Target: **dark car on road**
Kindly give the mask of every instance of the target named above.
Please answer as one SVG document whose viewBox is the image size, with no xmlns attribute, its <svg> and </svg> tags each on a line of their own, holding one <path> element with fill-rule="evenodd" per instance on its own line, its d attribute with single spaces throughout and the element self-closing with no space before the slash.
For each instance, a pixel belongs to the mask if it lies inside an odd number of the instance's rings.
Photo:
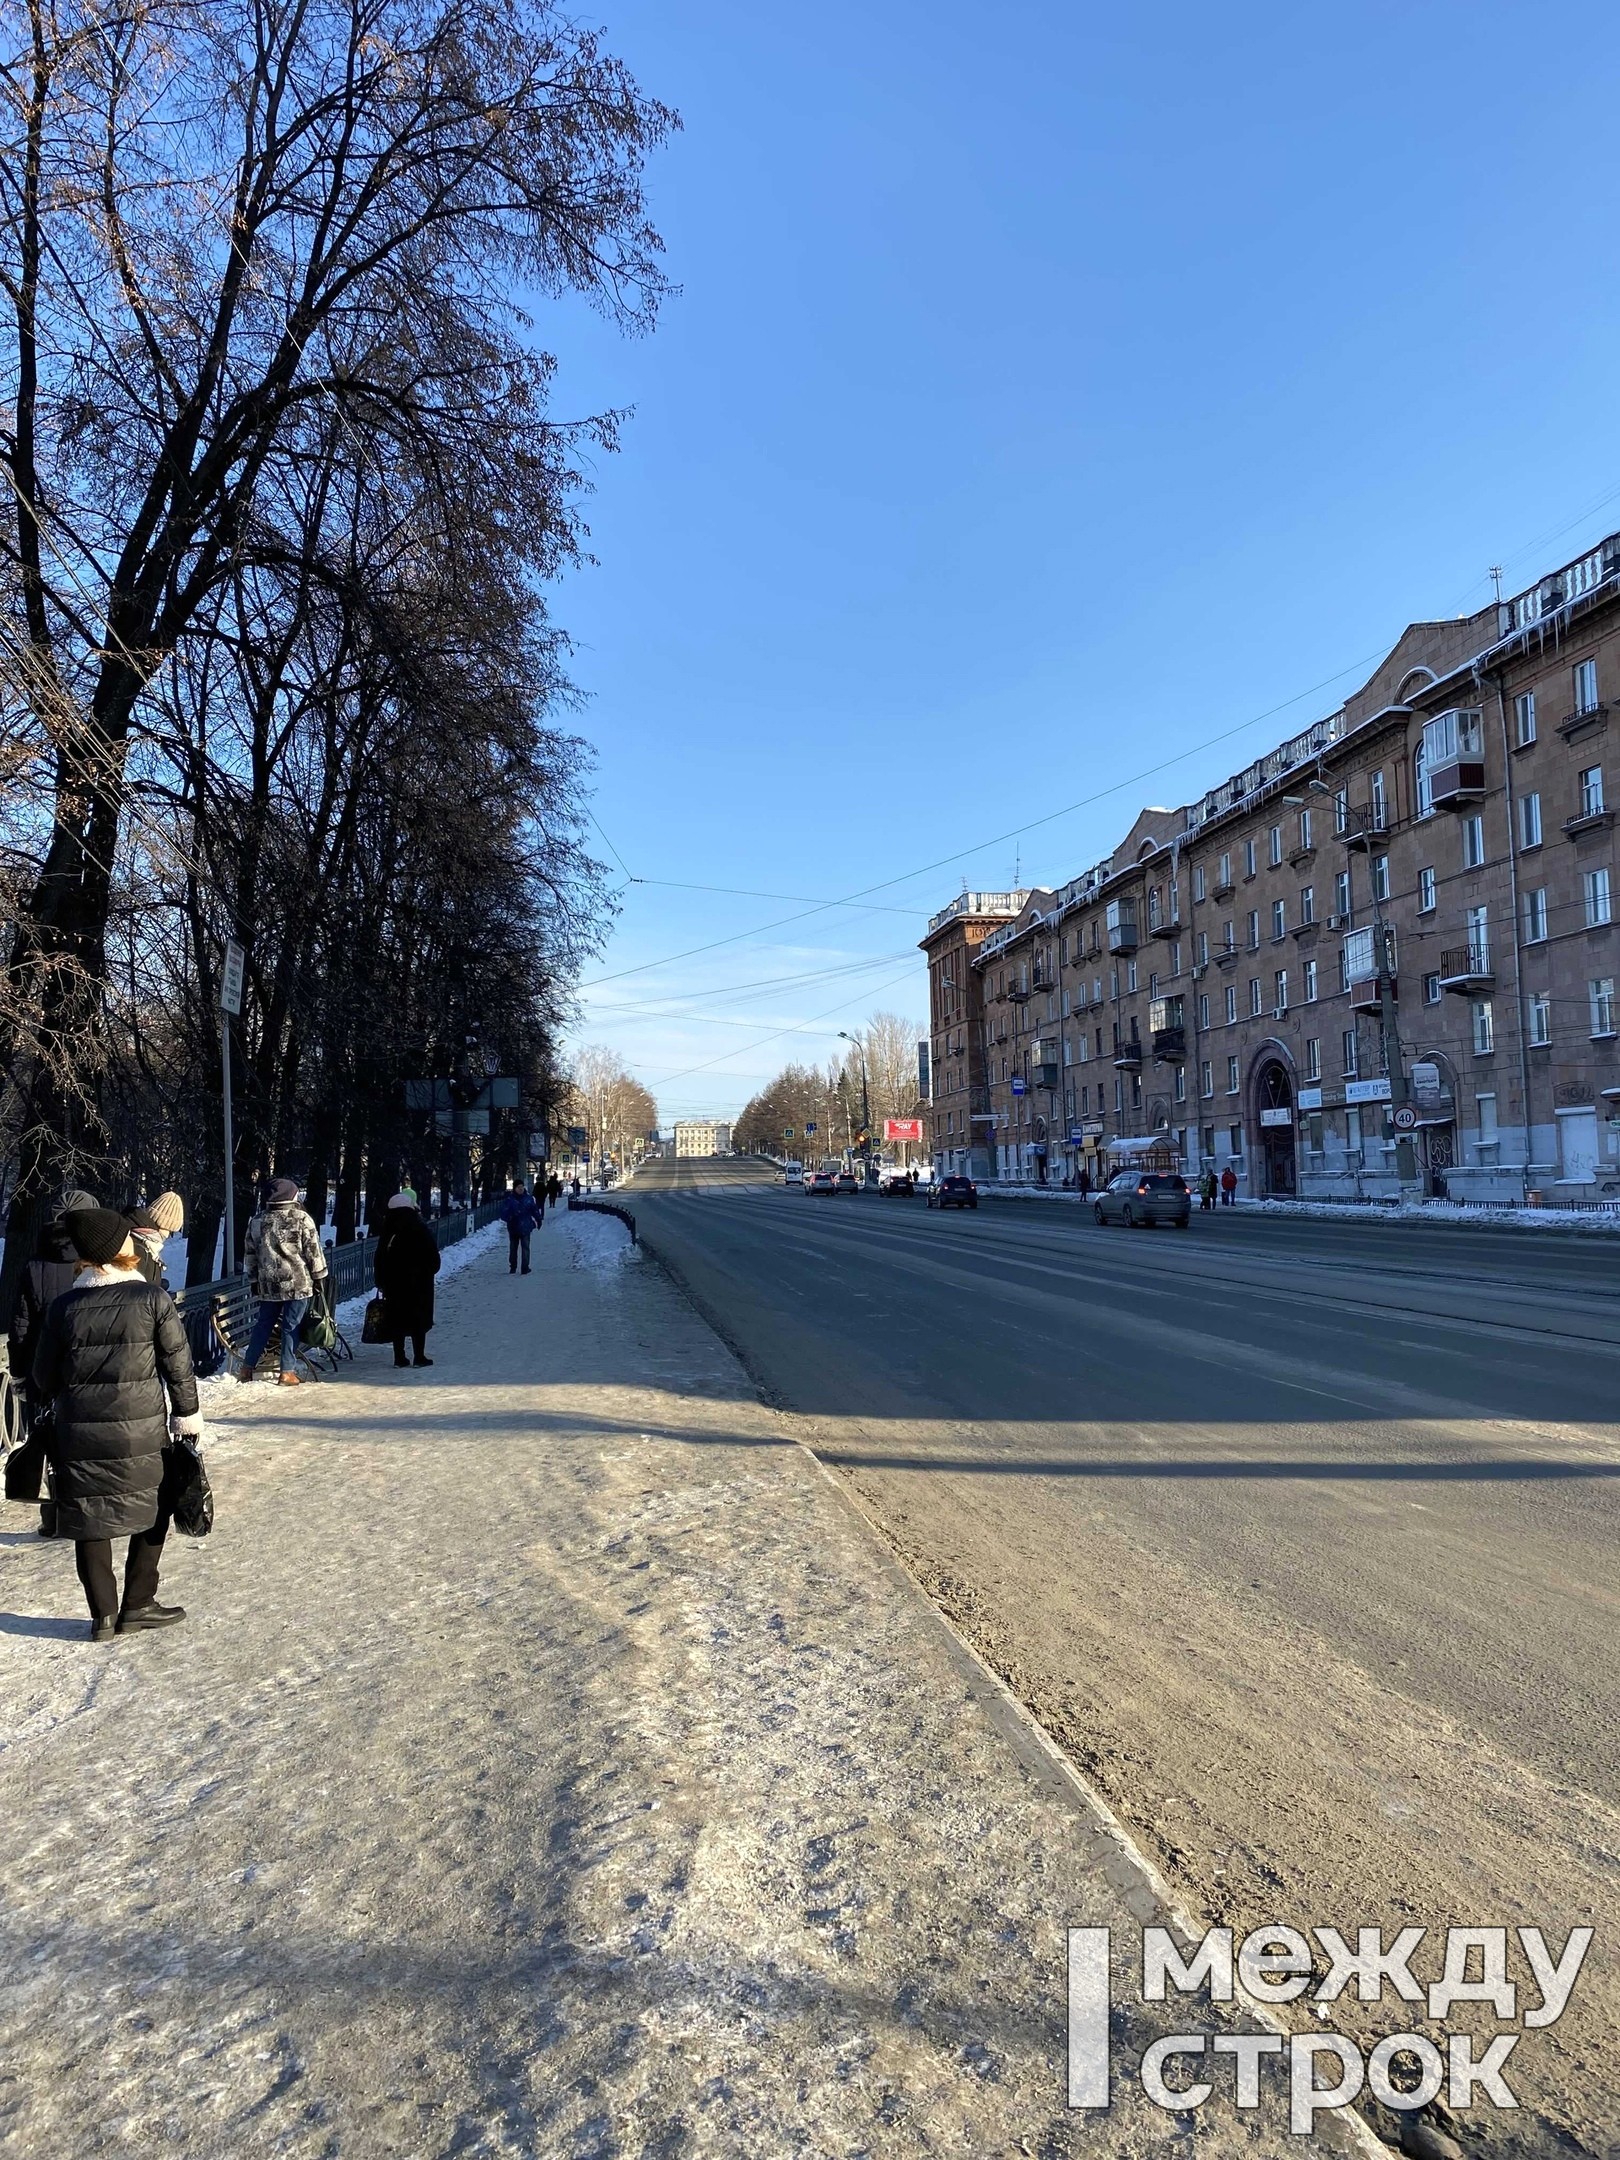
<svg viewBox="0 0 1620 2160">
<path fill-rule="evenodd" d="M 927 1203 L 929 1208 L 944 1208 L 950 1206 L 976 1208 L 978 1203 L 976 1187 L 970 1179 L 962 1176 L 947 1176 L 928 1192 Z"/>
<path fill-rule="evenodd" d="M 850 1171 L 839 1172 L 834 1182 L 837 1193 L 858 1193 L 861 1188 L 859 1179 Z"/>
<path fill-rule="evenodd" d="M 1191 1194 L 1185 1179 L 1180 1174 L 1123 1170 L 1115 1174 L 1097 1196 L 1093 1211 L 1097 1224 L 1119 1223 L 1126 1227 L 1152 1227 L 1165 1222 L 1185 1229 L 1190 1222 Z"/>
</svg>

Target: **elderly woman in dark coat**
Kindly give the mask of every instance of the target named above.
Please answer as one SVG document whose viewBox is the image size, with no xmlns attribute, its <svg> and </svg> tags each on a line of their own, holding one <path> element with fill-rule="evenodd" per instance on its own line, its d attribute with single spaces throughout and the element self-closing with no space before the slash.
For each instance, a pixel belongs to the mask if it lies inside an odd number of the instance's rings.
<svg viewBox="0 0 1620 2160">
<path fill-rule="evenodd" d="M 400 1191 L 389 1200 L 374 1261 L 374 1281 L 386 1304 L 396 1367 L 406 1367 L 405 1342 L 411 1337 L 416 1367 L 430 1366 L 434 1361 L 425 1354 L 425 1337 L 434 1324 L 434 1279 L 442 1262 L 437 1240 L 422 1218 L 410 1193 Z"/>
<path fill-rule="evenodd" d="M 74 1538 L 78 1573 L 89 1603 L 92 1640 L 105 1641 L 126 1630 L 167 1626 L 184 1618 L 183 1608 L 158 1604 L 159 1558 L 170 1521 L 161 1499 L 164 1442 L 171 1428 L 176 1434 L 201 1432 L 196 1379 L 185 1334 L 169 1292 L 142 1277 L 128 1218 L 110 1209 L 92 1208 L 67 1212 L 66 1230 L 81 1261 L 74 1286 L 51 1301 L 33 1354 L 32 1389 L 51 1406 L 50 1458 L 54 1472 L 58 1535 Z M 120 1603 L 110 1540 L 123 1535 L 130 1539 Z"/>
</svg>

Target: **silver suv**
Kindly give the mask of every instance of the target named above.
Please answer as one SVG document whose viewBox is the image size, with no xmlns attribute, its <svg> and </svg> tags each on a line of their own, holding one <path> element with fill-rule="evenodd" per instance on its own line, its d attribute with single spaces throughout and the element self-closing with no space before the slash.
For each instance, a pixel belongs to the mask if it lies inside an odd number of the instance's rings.
<svg viewBox="0 0 1620 2160">
<path fill-rule="evenodd" d="M 1180 1174 L 1123 1170 L 1116 1173 L 1097 1195 L 1093 1211 L 1097 1224 L 1120 1223 L 1127 1227 L 1153 1227 L 1162 1222 L 1185 1228 L 1190 1224 L 1191 1194 L 1185 1179 Z"/>
</svg>

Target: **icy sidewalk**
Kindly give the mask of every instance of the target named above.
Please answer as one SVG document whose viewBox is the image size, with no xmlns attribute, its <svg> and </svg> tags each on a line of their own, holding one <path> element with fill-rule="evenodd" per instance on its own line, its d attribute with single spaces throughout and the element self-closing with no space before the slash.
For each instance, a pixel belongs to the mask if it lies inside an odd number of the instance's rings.
<svg viewBox="0 0 1620 2160">
<path fill-rule="evenodd" d="M 0 1519 L 0 2146 L 42 2160 L 92 2155 L 565 2156 L 1136 2153 L 1175 2135 L 1175 2121 L 1123 2086 L 1108 2118 L 1064 2110 L 1064 1928 L 1111 1925 L 1127 1971 L 1151 1903 L 1114 1845 L 986 1711 L 984 1690 L 922 1598 L 752 1392 L 727 1352 L 611 1219 L 548 1218 L 527 1280 L 485 1247 L 443 1286 L 431 1371 L 394 1372 L 383 1349 L 323 1386 L 215 1390 L 215 1536 L 168 1546 L 163 1589 L 191 1612 L 175 1632 L 90 1646 L 69 1550 L 35 1539 L 20 1508 Z M 1297 2141 L 1217 2126 L 1201 2111 L 1201 2152 L 1297 2150 Z M 1211 2014 L 1190 2005 L 1119 2021 L 1127 2043 Z"/>
</svg>

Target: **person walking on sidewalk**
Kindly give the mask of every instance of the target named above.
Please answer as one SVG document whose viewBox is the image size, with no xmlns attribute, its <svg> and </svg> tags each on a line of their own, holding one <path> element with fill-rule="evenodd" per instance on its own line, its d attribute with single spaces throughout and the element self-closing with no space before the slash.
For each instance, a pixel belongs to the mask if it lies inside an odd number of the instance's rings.
<svg viewBox="0 0 1620 2160">
<path fill-rule="evenodd" d="M 509 1272 L 519 1272 L 519 1255 L 521 1247 L 521 1272 L 525 1275 L 531 1272 L 531 1238 L 534 1230 L 542 1225 L 542 1218 L 534 1198 L 524 1184 L 520 1183 L 504 1196 L 498 1212 L 499 1218 L 507 1227 L 509 1242 Z"/>
<path fill-rule="evenodd" d="M 426 1355 L 425 1340 L 434 1323 L 435 1280 L 442 1258 L 436 1237 L 421 1217 L 412 1197 L 403 1191 L 390 1198 L 374 1261 L 374 1284 L 385 1301 L 393 1340 L 395 1366 L 431 1367 L 433 1360 Z M 408 1361 L 404 1352 L 407 1336 L 412 1341 L 413 1359 Z"/>
<path fill-rule="evenodd" d="M 76 1567 L 91 1612 L 91 1640 L 108 1642 L 116 1633 L 167 1626 L 184 1619 L 184 1608 L 158 1604 L 159 1560 L 171 1518 L 163 1503 L 163 1445 L 168 1434 L 201 1434 L 197 1385 L 186 1335 L 169 1292 L 142 1277 L 129 1218 L 113 1210 L 94 1207 L 69 1211 L 66 1226 L 79 1260 L 74 1287 L 52 1300 L 32 1360 L 32 1385 L 50 1412 L 49 1452 L 54 1476 L 57 1535 L 75 1540 Z M 129 1538 L 121 1599 L 114 1571 L 111 1540 Z"/>
<path fill-rule="evenodd" d="M 1220 1182 L 1221 1204 L 1225 1206 L 1234 1206 L 1238 1179 L 1229 1162 L 1221 1173 Z"/>
<path fill-rule="evenodd" d="M 281 1385 L 299 1385 L 295 1364 L 297 1334 L 318 1283 L 326 1277 L 327 1263 L 314 1219 L 298 1204 L 298 1185 L 293 1179 L 281 1178 L 270 1182 L 264 1207 L 249 1221 L 244 1244 L 244 1268 L 257 1309 L 239 1380 L 251 1381 L 279 1320 Z"/>
<path fill-rule="evenodd" d="M 1200 1211 L 1210 1211 L 1215 1207 L 1218 1187 L 1216 1175 L 1213 1168 L 1207 1168 L 1200 1181 Z"/>
</svg>

